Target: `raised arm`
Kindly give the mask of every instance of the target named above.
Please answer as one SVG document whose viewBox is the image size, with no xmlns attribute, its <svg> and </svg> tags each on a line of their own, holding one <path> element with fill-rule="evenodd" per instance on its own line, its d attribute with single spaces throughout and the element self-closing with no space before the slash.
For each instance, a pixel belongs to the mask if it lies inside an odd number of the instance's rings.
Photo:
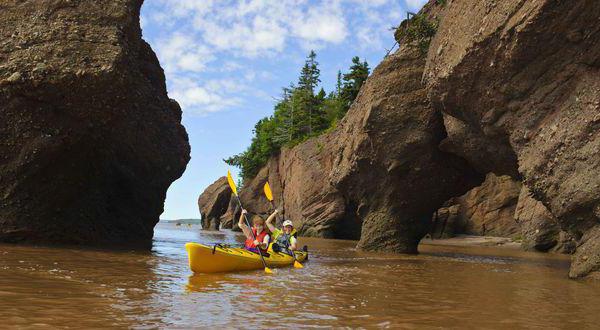
<svg viewBox="0 0 600 330">
<path fill-rule="evenodd" d="M 276 210 L 267 218 L 266 223 L 266 225 L 270 231 L 272 233 L 276 231 L 276 227 L 272 224 L 272 221 L 275 219 L 278 212 L 278 210 Z"/>
<path fill-rule="evenodd" d="M 252 238 L 252 233 L 247 225 L 244 220 L 245 215 L 246 217 L 247 211 L 244 209 L 243 208 L 238 222 L 238 225 L 246 237 L 248 239 Z"/>
</svg>

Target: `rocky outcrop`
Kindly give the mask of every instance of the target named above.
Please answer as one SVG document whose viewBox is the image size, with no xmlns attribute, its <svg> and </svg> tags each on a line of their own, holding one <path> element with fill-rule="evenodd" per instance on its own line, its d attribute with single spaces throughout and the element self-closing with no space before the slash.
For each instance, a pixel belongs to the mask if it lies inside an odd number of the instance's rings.
<svg viewBox="0 0 600 330">
<path fill-rule="evenodd" d="M 457 235 L 473 235 L 503 237 L 521 241 L 521 246 L 524 250 L 565 253 L 573 253 L 575 246 L 575 242 L 569 234 L 561 230 L 555 218 L 542 203 L 534 199 L 527 188 L 508 176 L 497 176 L 490 172 L 482 185 L 472 189 L 464 195 L 450 199 L 434 215 L 430 233 L 433 239 L 453 237 Z"/>
<path fill-rule="evenodd" d="M 199 209 L 201 216 L 201 225 L 204 230 L 219 230 L 221 217 L 225 214 L 229 206 L 232 195 L 232 191 L 228 184 L 227 177 L 222 177 L 205 189 L 205 191 L 199 196 L 198 203 Z"/>
<path fill-rule="evenodd" d="M 483 177 L 471 169 L 462 158 L 442 151 L 437 147 L 447 136 L 441 114 L 432 108 L 427 96 L 427 90 L 421 80 L 426 60 L 417 49 L 402 44 L 399 50 L 385 59 L 372 73 L 345 117 L 334 131 L 283 151 L 266 166 L 257 177 L 247 184 L 240 195 L 246 207 L 257 213 L 265 212 L 267 203 L 262 196 L 262 185 L 267 178 L 272 186 L 277 182 L 275 191 L 277 203 L 284 206 L 286 216 L 296 222 L 301 234 L 324 237 L 360 239 L 357 247 L 362 249 L 414 253 L 420 240 L 429 229 L 432 214 L 445 200 L 464 193 L 482 181 Z M 436 6 L 427 6 L 426 13 L 431 17 L 437 15 Z"/>
<path fill-rule="evenodd" d="M 462 194 L 481 181 L 481 177 L 471 170 L 461 158 L 440 151 L 438 145 L 446 136 L 442 116 L 431 107 L 427 97 L 427 91 L 421 81 L 425 61 L 416 50 L 404 45 L 399 51 L 382 61 L 365 84 L 338 130 L 340 141 L 334 151 L 336 155 L 330 180 L 350 203 L 356 206 L 356 213 L 362 220 L 361 238 L 357 247 L 364 249 L 414 253 L 420 240 L 429 229 L 431 216 L 438 206 L 451 197 Z"/>
<path fill-rule="evenodd" d="M 331 238 L 352 239 L 360 239 L 361 222 L 346 203 L 342 195 L 329 181 L 329 175 L 332 169 L 335 152 L 332 153 L 337 136 L 333 134 L 326 134 L 294 148 L 284 150 L 279 160 L 283 204 L 286 218 L 293 219 L 302 235 Z"/>
<path fill-rule="evenodd" d="M 359 248 L 367 250 L 380 250 L 415 253 L 420 239 L 429 229 L 431 216 L 440 204 L 451 197 L 462 194 L 482 180 L 481 176 L 470 170 L 465 161 L 458 157 L 439 150 L 438 145 L 446 136 L 442 116 L 431 108 L 421 77 L 425 61 L 416 50 L 403 46 L 399 51 L 385 59 L 374 71 L 365 84 L 346 116 L 333 132 L 284 151 L 270 162 L 252 182 L 246 184 L 241 196 L 245 205 L 253 205 L 250 201 L 257 198 L 263 201 L 254 203 L 253 211 L 263 213 L 266 205 L 262 196 L 262 185 L 268 176 L 270 184 L 277 182 L 275 194 L 282 197 L 285 215 L 297 222 L 302 234 L 325 237 L 346 238 L 360 238 Z"/>
<path fill-rule="evenodd" d="M 434 219 L 435 228 L 433 232 L 443 233 L 441 227 L 445 227 L 443 231 L 450 231 L 446 234 L 461 234 L 504 237 L 516 238 L 520 236 L 521 228 L 514 218 L 515 210 L 521 189 L 521 184 L 507 176 L 497 176 L 491 173 L 486 176 L 486 180 L 479 186 L 474 188 L 462 196 L 456 197 L 447 202 L 450 207 L 443 208 L 438 211 L 438 219 Z"/>
<path fill-rule="evenodd" d="M 528 189 L 524 186 L 520 192 L 519 199 L 515 213 L 515 219 L 519 224 L 521 228 L 522 240 L 522 248 L 526 250 L 547 251 L 551 250 L 562 253 L 572 253 L 575 248 L 575 242 L 568 233 L 561 231 L 556 219 L 543 204 L 532 197 Z"/>
<path fill-rule="evenodd" d="M 333 154 L 331 145 L 335 140 L 330 133 L 310 140 L 291 149 L 287 148 L 283 150 L 280 155 L 273 157 L 265 167 L 261 169 L 255 178 L 246 183 L 240 193 L 240 197 L 244 205 L 251 213 L 266 216 L 276 207 L 281 207 L 283 211 L 283 217 L 278 218 L 280 223 L 284 218 L 291 219 L 301 235 L 308 236 L 330 238 L 359 239 L 361 224 L 355 217 L 346 212 L 346 204 L 342 196 L 330 183 L 328 177 L 332 167 Z M 274 206 L 270 205 L 263 192 L 264 183 L 268 181 L 274 194 Z"/>
<path fill-rule="evenodd" d="M 226 212 L 219 218 L 220 228 L 225 229 L 234 229 L 234 221 L 238 221 L 237 220 L 240 214 L 240 211 L 237 200 L 235 198 L 231 198 L 228 205 Z"/>
<path fill-rule="evenodd" d="M 239 193 L 240 199 L 245 209 L 247 209 L 250 213 L 263 215 L 265 216 L 271 213 L 273 209 L 270 203 L 264 193 L 264 186 L 266 182 L 269 182 L 273 195 L 274 201 L 278 206 L 281 201 L 281 192 L 279 170 L 279 157 L 274 157 L 269 160 L 267 165 L 260 170 L 253 180 L 245 182 Z"/>
<path fill-rule="evenodd" d="M 439 21 L 437 34 L 431 42 L 426 59 L 400 39 L 400 49 L 382 62 L 370 77 L 346 116 L 334 131 L 283 152 L 271 161 L 266 178 L 280 182 L 279 196 L 288 213 L 303 224 L 305 233 L 345 237 L 338 228 L 360 228 L 360 249 L 415 253 L 417 243 L 429 227 L 431 214 L 451 197 L 460 196 L 482 181 L 482 174 L 493 172 L 506 189 L 501 192 L 485 185 L 466 195 L 463 209 L 448 205 L 443 216 L 447 221 L 460 223 L 461 216 L 479 219 L 472 231 L 478 234 L 486 223 L 486 234 L 518 235 L 520 223 L 528 246 L 543 250 L 556 240 L 558 246 L 576 240 L 578 244 L 571 273 L 572 278 L 600 270 L 600 160 L 600 25 L 600 2 L 588 0 L 565 1 L 431 1 L 420 14 Z M 563 232 L 547 224 L 540 206 L 544 206 Z M 249 200 L 260 195 L 258 183 L 247 194 Z M 532 193 L 522 195 L 521 184 Z M 256 209 L 262 212 L 267 206 L 257 204 Z M 504 219 L 492 224 L 491 219 Z"/>
<path fill-rule="evenodd" d="M 464 233 L 460 232 L 462 220 L 460 217 L 460 204 L 453 204 L 454 200 L 452 199 L 448 201 L 439 209 L 433 215 L 431 227 L 429 234 L 432 239 L 451 238 Z"/>
<path fill-rule="evenodd" d="M 163 211 L 163 204 L 167 189 L 174 180 L 180 177 L 189 159 L 189 147 L 186 133 L 181 123 L 181 111 L 177 103 L 167 97 L 164 74 L 152 49 L 142 40 L 139 19 L 141 0 L 31 1 L 6 0 L 2 2 L 0 12 L 0 242 L 34 242 L 115 246 L 119 245 L 150 246 L 154 227 Z"/>
<path fill-rule="evenodd" d="M 507 160 L 516 159 L 512 171 L 506 169 L 506 162 L 501 162 L 494 172 L 513 172 L 515 168 L 534 197 L 544 203 L 557 219 L 562 229 L 581 239 L 575 255 L 571 276 L 578 277 L 599 269 L 600 244 L 597 239 L 600 223 L 600 83 L 600 1 L 580 0 L 565 2 L 545 0 L 539 1 L 488 1 L 454 1 L 449 4 L 429 51 L 425 76 L 434 106 L 462 123 L 469 131 L 484 140 L 494 141 L 505 153 L 496 157 Z"/>
<path fill-rule="evenodd" d="M 455 202 L 460 206 L 460 216 L 462 228 L 460 232 L 473 235 L 507 237 L 514 238 L 520 236 L 520 227 L 514 218 L 515 211 L 521 188 L 520 182 L 515 181 L 508 176 L 496 176 L 490 172 L 482 185 L 471 190 L 462 196 L 455 198 Z"/>
</svg>

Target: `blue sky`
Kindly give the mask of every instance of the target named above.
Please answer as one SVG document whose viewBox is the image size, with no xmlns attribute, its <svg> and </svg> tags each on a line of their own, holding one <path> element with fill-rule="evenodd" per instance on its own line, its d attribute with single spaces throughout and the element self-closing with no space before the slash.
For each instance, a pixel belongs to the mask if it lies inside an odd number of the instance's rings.
<svg viewBox="0 0 600 330">
<path fill-rule="evenodd" d="M 347 0 L 343 1 L 265 0 L 230 1 L 226 0 L 146 0 L 142 8 L 141 22 L 144 37 L 151 45 L 157 54 L 166 74 L 169 96 L 178 101 L 183 110 L 183 123 L 188 133 L 192 150 L 192 157 L 183 176 L 173 184 L 168 191 L 162 219 L 199 218 L 197 199 L 200 193 L 217 178 L 226 174 L 229 167 L 222 160 L 245 149 L 249 145 L 254 124 L 261 118 L 271 114 L 275 100 L 281 93 L 281 88 L 295 81 L 306 56 L 311 49 L 315 50 L 320 64 L 322 85 L 328 93 L 333 88 L 338 70 L 347 71 L 353 56 L 359 56 L 374 68 L 394 44 L 391 27 L 397 26 L 406 15 L 406 10 L 417 11 L 427 0 Z"/>
</svg>

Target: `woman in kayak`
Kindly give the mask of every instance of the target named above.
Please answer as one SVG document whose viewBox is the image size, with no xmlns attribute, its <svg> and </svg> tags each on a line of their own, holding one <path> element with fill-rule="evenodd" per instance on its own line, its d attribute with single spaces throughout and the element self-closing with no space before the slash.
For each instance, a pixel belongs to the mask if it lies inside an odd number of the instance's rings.
<svg viewBox="0 0 600 330">
<path fill-rule="evenodd" d="M 253 225 L 251 229 L 245 224 L 244 218 L 248 212 L 243 208 L 239 220 L 238 225 L 246 237 L 245 246 L 246 249 L 252 252 L 259 253 L 258 248 L 260 248 L 261 252 L 265 253 L 268 247 L 270 240 L 270 236 L 265 225 L 265 221 L 261 218 L 259 216 L 255 216 L 252 220 Z"/>
<path fill-rule="evenodd" d="M 278 246 L 283 252 L 290 254 L 297 249 L 297 240 L 295 236 L 295 231 L 291 220 L 284 220 L 282 229 L 278 229 L 271 223 L 276 217 L 278 210 L 275 210 L 268 218 L 266 221 L 267 228 L 271 231 L 274 244 Z"/>
</svg>

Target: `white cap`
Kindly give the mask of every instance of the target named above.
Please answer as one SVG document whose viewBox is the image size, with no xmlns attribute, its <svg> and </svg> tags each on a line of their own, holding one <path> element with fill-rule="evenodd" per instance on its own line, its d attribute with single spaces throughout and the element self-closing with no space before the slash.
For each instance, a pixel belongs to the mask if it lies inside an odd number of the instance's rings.
<svg viewBox="0 0 600 330">
<path fill-rule="evenodd" d="M 288 226 L 292 226 L 293 228 L 293 224 L 291 220 L 285 220 L 283 223 L 283 227 Z"/>
</svg>

